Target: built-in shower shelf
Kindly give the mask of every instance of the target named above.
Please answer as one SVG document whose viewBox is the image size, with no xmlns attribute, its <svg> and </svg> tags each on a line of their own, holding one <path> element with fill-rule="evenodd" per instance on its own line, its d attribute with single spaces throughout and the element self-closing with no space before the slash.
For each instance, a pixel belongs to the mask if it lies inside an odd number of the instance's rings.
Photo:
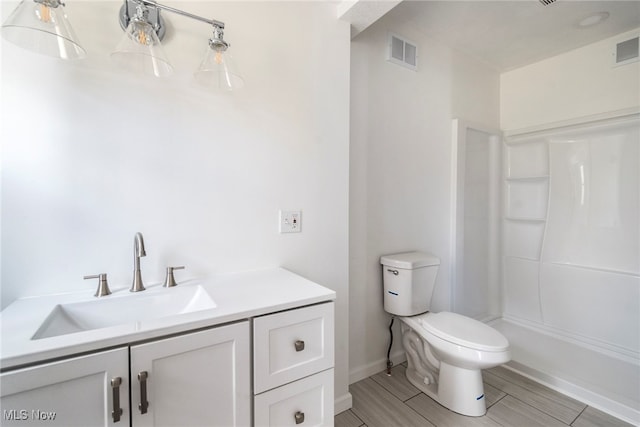
<svg viewBox="0 0 640 427">
<path fill-rule="evenodd" d="M 519 222 L 538 223 L 542 223 L 546 222 L 546 218 L 534 218 L 514 217 L 505 217 L 503 218 L 507 221 Z"/>
<path fill-rule="evenodd" d="M 530 176 L 512 177 L 508 177 L 504 179 L 507 181 L 545 181 L 549 179 L 549 175 L 542 175 L 540 176 Z"/>
<path fill-rule="evenodd" d="M 528 261 L 536 262 L 540 262 L 540 258 L 539 257 L 519 256 L 509 255 L 505 255 L 504 258 L 507 259 L 514 259 Z"/>
<path fill-rule="evenodd" d="M 569 267 L 577 268 L 585 270 L 600 271 L 600 272 L 611 273 L 629 276 L 635 277 L 639 277 L 639 272 L 635 271 L 625 270 L 612 268 L 602 267 L 591 265 L 583 265 L 574 263 L 566 262 L 551 262 L 550 264 Z"/>
</svg>

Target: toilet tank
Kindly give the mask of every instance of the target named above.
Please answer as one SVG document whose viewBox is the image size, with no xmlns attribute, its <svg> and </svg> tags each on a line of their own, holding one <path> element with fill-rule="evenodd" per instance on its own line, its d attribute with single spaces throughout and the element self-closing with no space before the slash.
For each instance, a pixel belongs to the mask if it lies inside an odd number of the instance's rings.
<svg viewBox="0 0 640 427">
<path fill-rule="evenodd" d="M 382 256 L 379 260 L 383 267 L 384 308 L 388 313 L 400 316 L 411 316 L 423 313 L 429 310 L 440 260 L 433 255 L 422 252 L 406 252 L 402 253 Z"/>
</svg>

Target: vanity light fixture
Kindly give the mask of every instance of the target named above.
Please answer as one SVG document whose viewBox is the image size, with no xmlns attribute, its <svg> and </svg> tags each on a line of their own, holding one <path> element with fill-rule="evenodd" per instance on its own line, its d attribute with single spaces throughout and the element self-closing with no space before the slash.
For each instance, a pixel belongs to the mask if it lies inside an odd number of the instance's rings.
<svg viewBox="0 0 640 427">
<path fill-rule="evenodd" d="M 164 22 L 160 14 L 161 9 L 206 23 L 213 27 L 213 34 L 203 60 L 195 74 L 196 79 L 199 83 L 214 89 L 230 90 L 237 89 L 243 86 L 243 79 L 235 68 L 230 57 L 227 52 L 229 45 L 223 38 L 224 23 L 213 19 L 209 19 L 158 3 L 154 0 L 125 0 L 120 10 L 120 22 L 126 33 L 111 57 L 127 68 L 135 70 L 144 74 L 162 77 L 171 74 L 173 69 L 161 46 L 160 42 L 164 35 Z"/>
<path fill-rule="evenodd" d="M 160 22 L 160 9 L 153 8 L 154 21 L 151 20 L 149 7 L 142 3 L 135 3 L 134 15 L 130 19 L 129 8 L 129 2 L 125 2 L 120 12 L 120 23 L 124 30 L 124 34 L 111 55 L 111 60 L 121 68 L 133 72 L 145 75 L 152 75 L 158 77 L 165 77 L 172 74 L 173 67 L 165 53 L 160 40 L 164 35 L 164 22 Z"/>
<path fill-rule="evenodd" d="M 154 0 L 125 0 L 119 14 L 120 23 L 125 33 L 111 56 L 113 61 L 122 67 L 142 74 L 160 77 L 168 76 L 173 72 L 173 68 L 162 47 L 161 42 L 165 34 L 165 25 L 161 14 L 161 10 L 170 12 L 209 24 L 213 29 L 213 34 L 208 43 L 204 58 L 195 74 L 196 80 L 207 87 L 224 90 L 240 89 L 244 83 L 227 52 L 230 44 L 224 40 L 225 23 L 213 19 L 209 19 L 158 3 Z M 36 52 L 66 59 L 73 59 L 85 56 L 86 52 L 78 42 L 65 14 L 61 0 L 23 0 L 2 26 L 3 37 L 17 45 Z"/>
<path fill-rule="evenodd" d="M 243 79 L 237 70 L 231 57 L 227 52 L 229 45 L 223 38 L 223 27 L 218 26 L 214 26 L 213 35 L 209 42 L 205 55 L 198 69 L 194 74 L 197 81 L 203 85 L 215 89 L 233 90 L 241 88 L 244 84 Z"/>
<path fill-rule="evenodd" d="M 21 47 L 41 54 L 68 59 L 74 59 L 86 56 L 86 51 L 80 44 L 67 18 L 64 8 L 64 4 L 59 0 L 22 0 L 6 21 L 2 25 L 1 29 L 3 37 L 8 41 Z"/>
</svg>

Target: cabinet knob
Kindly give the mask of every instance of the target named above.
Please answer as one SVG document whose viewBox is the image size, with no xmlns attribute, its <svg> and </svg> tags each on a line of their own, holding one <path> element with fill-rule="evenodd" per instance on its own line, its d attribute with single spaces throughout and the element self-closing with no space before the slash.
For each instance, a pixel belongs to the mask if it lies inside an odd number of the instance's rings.
<svg viewBox="0 0 640 427">
<path fill-rule="evenodd" d="M 295 422 L 296 424 L 300 424 L 304 422 L 305 418 L 305 414 L 303 412 L 299 411 L 298 411 L 294 414 Z"/>
<path fill-rule="evenodd" d="M 305 342 L 302 340 L 296 340 L 295 343 L 295 348 L 297 352 L 303 351 L 305 348 Z"/>
</svg>

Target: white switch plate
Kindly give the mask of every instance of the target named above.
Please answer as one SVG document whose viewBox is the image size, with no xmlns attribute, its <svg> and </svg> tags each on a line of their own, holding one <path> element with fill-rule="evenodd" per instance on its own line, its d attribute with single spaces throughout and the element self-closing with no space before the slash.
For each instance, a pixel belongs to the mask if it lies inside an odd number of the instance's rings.
<svg viewBox="0 0 640 427">
<path fill-rule="evenodd" d="M 285 211 L 281 210 L 279 217 L 279 233 L 296 233 L 301 231 L 301 211 Z"/>
</svg>

